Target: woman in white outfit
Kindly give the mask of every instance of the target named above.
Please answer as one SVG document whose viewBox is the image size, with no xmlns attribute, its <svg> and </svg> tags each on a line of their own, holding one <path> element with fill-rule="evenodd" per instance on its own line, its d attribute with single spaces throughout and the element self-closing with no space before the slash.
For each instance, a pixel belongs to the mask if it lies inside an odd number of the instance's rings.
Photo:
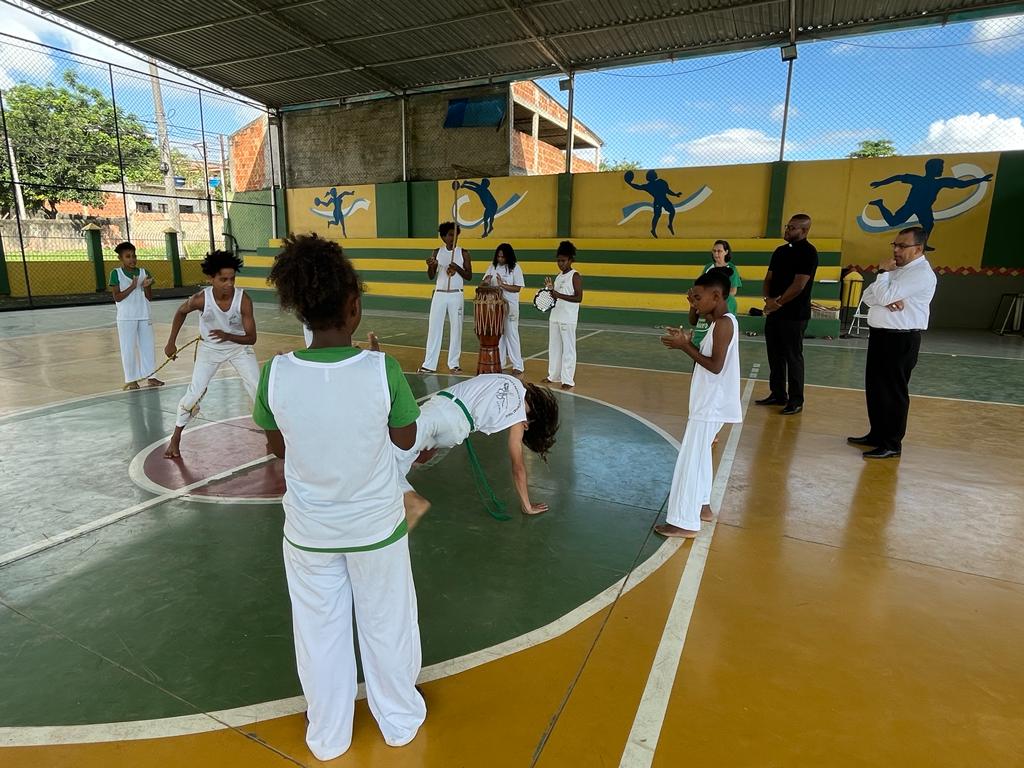
<svg viewBox="0 0 1024 768">
<path fill-rule="evenodd" d="M 508 311 L 505 318 L 502 337 L 499 346 L 501 364 L 503 369 L 511 365 L 513 376 L 522 376 L 524 365 L 522 357 L 518 323 L 519 319 L 519 295 L 525 284 L 524 272 L 518 264 L 515 252 L 510 244 L 502 243 L 497 247 L 493 260 L 482 281 L 483 285 L 494 285 L 502 289 L 508 304 Z"/>
<path fill-rule="evenodd" d="M 464 284 L 472 279 L 472 265 L 469 252 L 455 244 L 460 230 L 454 222 L 444 222 L 439 227 L 439 234 L 443 243 L 442 247 L 434 250 L 426 262 L 428 279 L 435 281 L 430 308 L 427 345 L 424 360 L 418 372 L 435 373 L 437 368 L 446 316 L 449 323 L 449 343 L 448 366 L 451 373 L 461 373 L 460 362 L 464 308 Z"/>
<path fill-rule="evenodd" d="M 188 314 L 194 311 L 200 312 L 200 338 L 191 383 L 179 404 L 175 429 L 164 455 L 168 458 L 180 458 L 180 440 L 184 428 L 198 412 L 198 406 L 210 382 L 221 365 L 229 362 L 239 375 L 250 398 L 254 398 L 259 378 L 259 367 L 253 347 L 257 337 L 252 301 L 241 288 L 235 288 L 235 277 L 243 262 L 231 252 L 214 251 L 205 258 L 200 267 L 212 285 L 192 296 L 179 307 L 173 319 L 170 335 L 164 353 L 170 358 L 175 357 L 177 336 Z"/>
</svg>

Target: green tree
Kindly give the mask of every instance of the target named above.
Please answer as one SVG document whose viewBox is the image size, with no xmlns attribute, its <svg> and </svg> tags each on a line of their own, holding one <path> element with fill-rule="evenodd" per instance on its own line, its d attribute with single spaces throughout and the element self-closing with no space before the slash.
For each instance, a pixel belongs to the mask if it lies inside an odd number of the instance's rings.
<svg viewBox="0 0 1024 768">
<path fill-rule="evenodd" d="M 643 167 L 641 165 L 638 161 L 621 160 L 610 163 L 603 161 L 600 163 L 599 170 L 603 172 L 608 171 L 616 171 L 639 170 Z"/>
<path fill-rule="evenodd" d="M 858 145 L 858 149 L 850 153 L 847 157 L 854 158 L 885 157 L 894 156 L 898 154 L 892 140 L 886 139 L 868 140 L 860 141 Z"/>
<path fill-rule="evenodd" d="M 48 218 L 56 218 L 58 202 L 73 201 L 88 205 L 101 205 L 104 199 L 99 185 L 121 181 L 114 106 L 105 94 L 81 82 L 73 70 L 63 72 L 63 85 L 47 83 L 44 87 L 22 82 L 3 93 L 8 132 L 14 149 L 26 207 L 29 213 L 40 212 Z M 133 183 L 160 177 L 158 150 L 137 116 L 118 110 L 117 119 L 126 181 Z M 8 210 L 12 204 L 10 188 L 7 184 L 2 203 Z M 2 165 L 5 180 L 10 178 L 9 163 L 5 159 Z"/>
</svg>

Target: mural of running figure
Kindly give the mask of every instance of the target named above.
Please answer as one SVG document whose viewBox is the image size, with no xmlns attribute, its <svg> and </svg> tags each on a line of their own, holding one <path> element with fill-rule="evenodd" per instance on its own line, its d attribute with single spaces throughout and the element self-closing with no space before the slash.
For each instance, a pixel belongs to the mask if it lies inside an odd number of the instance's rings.
<svg viewBox="0 0 1024 768">
<path fill-rule="evenodd" d="M 657 239 L 657 226 L 663 210 L 668 212 L 668 220 L 667 225 L 670 233 L 675 234 L 673 226 L 676 210 L 674 204 L 669 200 L 669 196 L 680 198 L 682 194 L 671 190 L 667 181 L 659 178 L 655 170 L 647 170 L 646 175 L 647 183 L 643 184 L 634 183 L 634 176 L 633 171 L 625 171 L 624 180 L 631 188 L 646 192 L 653 197 L 653 214 L 651 224 L 651 235 Z"/>
<path fill-rule="evenodd" d="M 319 207 L 333 207 L 333 217 L 327 223 L 328 229 L 332 224 L 340 226 L 344 237 L 348 237 L 345 226 L 345 216 L 342 204 L 343 198 L 355 194 L 355 190 L 349 191 L 344 191 L 339 194 L 336 187 L 332 187 L 325 195 L 322 200 L 319 196 L 315 199 L 314 204 Z"/>
<path fill-rule="evenodd" d="M 868 204 L 877 207 L 885 222 L 891 227 L 896 228 L 908 223 L 913 216 L 917 216 L 917 221 L 929 235 L 936 224 L 933 206 L 940 191 L 944 189 L 960 189 L 972 187 L 992 179 L 993 174 L 989 173 L 981 177 L 964 179 L 953 177 L 942 177 L 945 162 L 940 158 L 931 158 L 925 162 L 925 175 L 921 176 L 913 174 L 898 174 L 882 180 L 871 182 L 871 187 L 876 188 L 897 182 L 909 185 L 910 189 L 906 201 L 894 212 L 889 211 L 882 199 L 871 200 Z"/>
<path fill-rule="evenodd" d="M 495 218 L 498 212 L 499 204 L 490 189 L 490 178 L 482 178 L 480 182 L 471 181 L 469 180 L 462 182 L 459 186 L 475 193 L 478 197 L 483 210 L 483 228 L 482 237 L 486 237 L 493 231 Z"/>
</svg>

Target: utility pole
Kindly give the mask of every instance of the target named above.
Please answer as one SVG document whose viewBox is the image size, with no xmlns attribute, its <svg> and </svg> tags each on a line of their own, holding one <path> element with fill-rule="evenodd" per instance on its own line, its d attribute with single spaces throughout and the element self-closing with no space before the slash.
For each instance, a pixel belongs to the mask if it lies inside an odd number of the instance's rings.
<svg viewBox="0 0 1024 768">
<path fill-rule="evenodd" d="M 170 226 L 178 233 L 182 249 L 186 251 L 184 233 L 182 232 L 170 143 L 167 126 L 158 71 L 154 63 L 149 61 L 149 70 L 152 93 L 154 105 L 160 156 L 160 167 L 163 174 L 165 194 L 168 198 L 168 208 L 170 219 Z"/>
<path fill-rule="evenodd" d="M 9 134 L 5 134 L 6 142 L 6 148 L 9 160 L 17 210 L 18 214 L 21 219 L 26 219 L 27 215 L 24 200 L 17 169 L 14 149 Z"/>
</svg>

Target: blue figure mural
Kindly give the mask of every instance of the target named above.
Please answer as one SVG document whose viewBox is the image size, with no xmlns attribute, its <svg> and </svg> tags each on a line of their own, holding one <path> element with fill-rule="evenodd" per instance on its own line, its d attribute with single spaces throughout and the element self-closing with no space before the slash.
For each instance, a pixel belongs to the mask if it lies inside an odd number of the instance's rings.
<svg viewBox="0 0 1024 768">
<path fill-rule="evenodd" d="M 481 236 L 485 238 L 494 230 L 494 220 L 498 213 L 499 205 L 490 188 L 490 178 L 482 178 L 480 183 L 468 180 L 463 182 L 459 186 L 475 193 L 478 197 L 483 210 L 482 220 L 483 224 L 483 231 Z"/>
<path fill-rule="evenodd" d="M 339 194 L 336 187 L 332 187 L 325 195 L 324 199 L 317 197 L 314 202 L 315 206 L 322 207 L 333 207 L 333 212 L 327 224 L 328 228 L 333 224 L 340 227 L 344 237 L 348 237 L 345 226 L 345 217 L 346 213 L 343 209 L 342 201 L 347 196 L 354 195 L 356 191 L 344 191 Z"/>
<path fill-rule="evenodd" d="M 669 196 L 680 198 L 682 194 L 671 190 L 667 181 L 659 178 L 655 170 L 647 170 L 646 176 L 647 183 L 643 184 L 634 183 L 634 171 L 625 171 L 624 180 L 631 188 L 646 192 L 653 197 L 653 214 L 651 224 L 651 235 L 655 238 L 659 237 L 656 230 L 663 210 L 668 212 L 668 230 L 675 235 L 673 224 L 676 213 L 676 206 L 669 200 Z"/>
<path fill-rule="evenodd" d="M 935 224 L 936 217 L 933 207 L 940 191 L 944 189 L 962 189 L 972 187 L 991 180 L 994 175 L 990 173 L 974 178 L 962 179 L 955 176 L 943 177 L 944 161 L 940 158 L 932 158 L 926 161 L 923 176 L 912 174 L 898 174 L 885 179 L 871 182 L 871 187 L 876 188 L 896 182 L 907 184 L 910 188 L 906 201 L 895 212 L 891 212 L 885 205 L 882 199 L 870 200 L 867 205 L 877 208 L 889 228 L 895 228 L 907 223 L 915 215 L 918 223 L 930 234 Z"/>
</svg>

